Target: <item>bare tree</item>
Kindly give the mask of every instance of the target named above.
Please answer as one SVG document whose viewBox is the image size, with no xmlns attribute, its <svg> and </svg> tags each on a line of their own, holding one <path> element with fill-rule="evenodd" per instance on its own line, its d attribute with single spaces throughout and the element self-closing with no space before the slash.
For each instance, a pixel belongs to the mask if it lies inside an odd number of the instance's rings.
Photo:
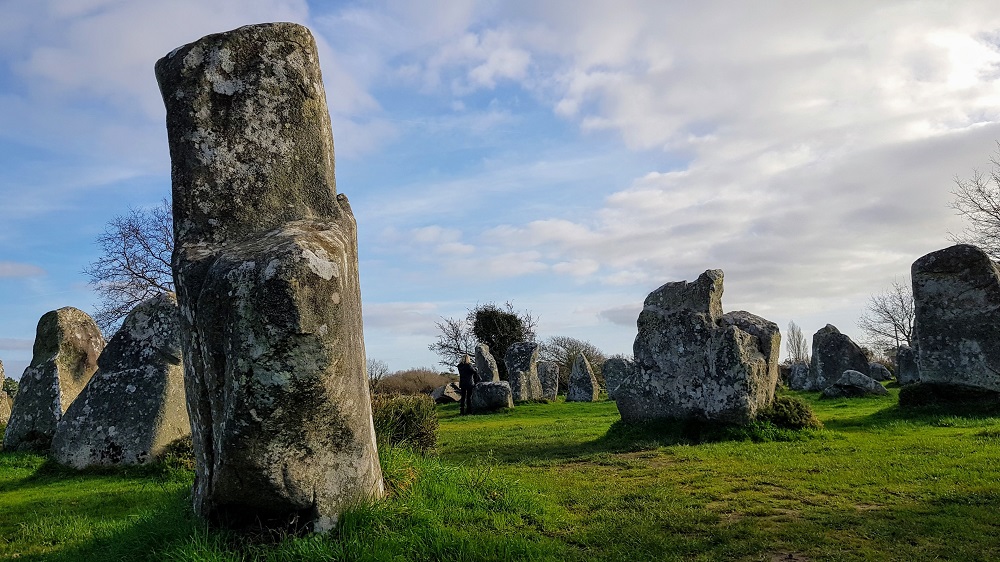
<svg viewBox="0 0 1000 562">
<path fill-rule="evenodd" d="M 513 343 L 525 341 L 534 341 L 537 319 L 527 311 L 520 312 L 515 310 L 512 303 L 508 302 L 502 307 L 494 303 L 478 304 L 469 310 L 464 319 L 444 318 L 435 324 L 438 331 L 438 339 L 427 347 L 441 358 L 440 364 L 451 368 L 455 367 L 464 354 L 474 354 L 476 344 L 480 342 L 489 346 L 492 354 L 497 360 L 501 378 L 507 379 L 503 357 L 508 347 Z"/>
<path fill-rule="evenodd" d="M 137 304 L 155 295 L 174 290 L 171 263 L 171 255 L 173 248 L 173 224 L 170 204 L 165 198 L 160 204 L 148 210 L 131 208 L 128 214 L 115 217 L 96 241 L 101 250 L 101 256 L 83 270 L 102 299 L 94 317 L 99 326 L 107 332 L 112 330 Z"/>
<path fill-rule="evenodd" d="M 573 364 L 580 353 L 584 354 L 602 385 L 604 384 L 602 369 L 606 357 L 602 351 L 590 342 L 566 336 L 553 336 L 544 341 L 541 345 L 540 354 L 540 360 L 553 362 L 559 365 L 559 382 L 560 388 L 567 388 L 569 377 Z"/>
<path fill-rule="evenodd" d="M 389 374 L 389 367 L 385 362 L 374 358 L 367 358 L 366 365 L 369 383 L 370 392 L 375 393 L 383 379 L 385 379 Z"/>
<path fill-rule="evenodd" d="M 869 345 L 876 350 L 882 351 L 897 348 L 901 343 L 912 347 L 915 315 L 911 284 L 894 281 L 889 289 L 871 296 L 866 310 L 857 324 L 864 334 Z"/>
<path fill-rule="evenodd" d="M 476 341 L 471 325 L 467 318 L 443 318 L 435 324 L 438 331 L 437 340 L 428 346 L 428 349 L 436 354 L 441 358 L 439 364 L 453 369 L 465 354 L 474 355 Z"/>
<path fill-rule="evenodd" d="M 793 321 L 789 321 L 786 345 L 789 360 L 792 364 L 801 363 L 809 364 L 810 360 L 810 350 L 808 346 L 807 340 L 799 326 Z"/>
<path fill-rule="evenodd" d="M 959 243 L 968 243 L 979 247 L 996 259 L 1000 258 L 1000 142 L 998 142 L 997 154 L 990 158 L 991 168 L 986 174 L 974 169 L 970 179 L 963 179 L 956 176 L 954 180 L 955 188 L 952 192 L 954 199 L 951 204 L 952 208 L 969 222 L 969 226 L 959 235 L 950 234 L 952 241 Z"/>
</svg>

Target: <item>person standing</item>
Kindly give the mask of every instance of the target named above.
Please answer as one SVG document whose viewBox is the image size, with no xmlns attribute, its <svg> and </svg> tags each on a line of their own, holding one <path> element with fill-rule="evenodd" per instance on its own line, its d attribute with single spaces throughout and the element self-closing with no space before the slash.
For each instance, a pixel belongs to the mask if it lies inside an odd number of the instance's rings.
<svg viewBox="0 0 1000 562">
<path fill-rule="evenodd" d="M 476 372 L 471 363 L 471 357 L 466 353 L 457 366 L 459 372 L 460 401 L 460 415 L 472 414 L 471 401 L 471 396 L 473 387 L 475 383 L 475 378 Z"/>
</svg>

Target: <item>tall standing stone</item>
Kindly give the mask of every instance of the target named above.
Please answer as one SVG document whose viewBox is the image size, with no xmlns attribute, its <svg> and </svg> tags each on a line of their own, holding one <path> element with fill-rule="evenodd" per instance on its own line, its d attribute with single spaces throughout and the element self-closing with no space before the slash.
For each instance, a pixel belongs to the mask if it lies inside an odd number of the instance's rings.
<svg viewBox="0 0 1000 562">
<path fill-rule="evenodd" d="M 488 345 L 481 343 L 476 345 L 475 352 L 476 382 L 496 382 L 500 380 L 498 365 L 491 353 Z"/>
<path fill-rule="evenodd" d="M 343 510 L 360 499 L 383 495 L 365 364 L 355 220 L 346 196 L 336 194 L 333 139 L 315 42 L 307 29 L 293 23 L 250 25 L 179 47 L 156 63 L 156 74 L 167 111 L 167 126 L 172 166 L 175 244 L 173 268 L 179 306 L 186 389 L 196 460 L 194 510 L 216 525 L 323 531 L 333 528 Z"/>
<path fill-rule="evenodd" d="M 618 387 L 616 401 L 623 420 L 631 422 L 662 418 L 711 420 L 746 423 L 772 402 L 778 380 L 777 359 L 780 337 L 776 324 L 747 313 L 724 315 L 722 310 L 723 274 L 722 270 L 708 270 L 693 282 L 674 282 L 663 285 L 647 297 L 637 322 L 638 330 L 634 346 L 635 368 Z"/>
<path fill-rule="evenodd" d="M 4 424 L 8 423 L 10 417 L 12 402 L 9 396 L 2 389 L 5 378 L 4 370 L 2 361 L 0 361 L 0 424 Z"/>
<path fill-rule="evenodd" d="M 982 249 L 969 245 L 957 245 L 922 256 L 912 264 L 911 271 L 917 330 L 915 346 L 918 354 L 919 382 L 966 386 L 993 391 L 1000 391 L 1000 325 L 996 322 L 1000 313 L 1000 269 Z"/>
<path fill-rule="evenodd" d="M 616 400 L 617 393 L 621 385 L 630 375 L 635 368 L 634 362 L 622 357 L 613 357 L 606 360 L 602 367 L 602 371 L 609 400 Z"/>
<path fill-rule="evenodd" d="M 811 363 L 806 384 L 799 388 L 793 386 L 793 390 L 820 391 L 831 385 L 840 378 L 845 371 L 852 370 L 859 372 L 867 376 L 870 372 L 869 362 L 859 346 L 849 336 L 841 333 L 833 324 L 828 324 L 813 335 Z"/>
<path fill-rule="evenodd" d="M 896 376 L 898 384 L 902 386 L 918 382 L 920 382 L 919 372 L 916 354 L 913 349 L 906 345 L 900 345 L 896 351 L 897 376 Z"/>
<path fill-rule="evenodd" d="M 537 366 L 540 349 L 538 344 L 533 342 L 519 342 L 510 345 L 505 355 L 504 359 L 509 381 L 515 402 L 537 400 L 543 397 L 542 389 L 537 370 Z"/>
<path fill-rule="evenodd" d="M 105 345 L 105 340 L 93 319 L 83 311 L 72 307 L 66 307 L 46 313 L 38 322 L 32 360 L 20 379 L 19 389 L 4 436 L 4 450 L 29 450 L 48 451 L 57 423 L 97 370 L 97 360 Z"/>
<path fill-rule="evenodd" d="M 127 316 L 118 332 L 111 338 L 98 360 L 98 370 L 58 423 L 53 439 L 51 455 L 58 462 L 78 468 L 99 465 L 140 464 L 151 461 L 164 452 L 169 443 L 192 434 L 185 403 L 184 378 L 178 330 L 177 303 L 174 294 L 162 294 L 143 301 Z"/>
<path fill-rule="evenodd" d="M 559 380 L 559 364 L 549 361 L 539 361 L 537 364 L 537 370 L 542 390 L 542 398 L 548 400 L 552 401 L 556 400 L 558 394 Z"/>
<path fill-rule="evenodd" d="M 597 379 L 589 362 L 583 353 L 579 353 L 575 359 L 571 369 L 566 399 L 567 402 L 592 402 L 597 400 L 599 396 L 599 385 Z"/>
</svg>

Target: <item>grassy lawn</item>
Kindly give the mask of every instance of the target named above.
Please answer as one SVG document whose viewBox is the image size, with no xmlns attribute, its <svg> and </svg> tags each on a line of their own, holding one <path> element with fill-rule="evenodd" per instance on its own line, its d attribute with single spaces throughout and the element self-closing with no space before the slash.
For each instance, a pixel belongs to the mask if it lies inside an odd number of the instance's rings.
<svg viewBox="0 0 1000 562">
<path fill-rule="evenodd" d="M 333 535 L 286 539 L 269 544 L 204 529 L 188 511 L 189 470 L 163 467 L 103 473 L 66 471 L 34 455 L 0 453 L 0 558 L 27 560 L 647 560 L 1000 560 L 1000 412 L 967 411 L 960 416 L 937 409 L 901 411 L 896 404 L 897 390 L 884 398 L 818 401 L 813 393 L 794 393 L 810 402 L 827 428 L 770 441 L 706 439 L 678 424 L 631 428 L 622 425 L 613 402 L 530 404 L 497 415 L 458 417 L 456 406 L 441 407 L 438 453 L 424 458 L 400 449 L 383 451 L 382 462 L 392 494 L 389 500 L 352 511 Z"/>
</svg>

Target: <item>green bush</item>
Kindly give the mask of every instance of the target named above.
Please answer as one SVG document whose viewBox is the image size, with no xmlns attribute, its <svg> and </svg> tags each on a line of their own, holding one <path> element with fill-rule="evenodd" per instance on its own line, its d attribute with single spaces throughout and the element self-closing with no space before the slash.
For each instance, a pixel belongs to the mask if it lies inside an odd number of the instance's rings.
<svg viewBox="0 0 1000 562">
<path fill-rule="evenodd" d="M 379 441 L 393 445 L 407 445 L 420 452 L 425 453 L 435 448 L 437 441 L 438 420 L 434 400 L 426 395 L 389 395 L 379 394 L 372 397 L 373 418 L 376 433 Z"/>
<path fill-rule="evenodd" d="M 770 406 L 762 410 L 758 415 L 757 420 L 763 422 L 768 422 L 780 428 L 797 430 L 802 429 L 818 429 L 823 427 L 820 421 L 806 402 L 797 397 L 778 395 Z"/>
</svg>

